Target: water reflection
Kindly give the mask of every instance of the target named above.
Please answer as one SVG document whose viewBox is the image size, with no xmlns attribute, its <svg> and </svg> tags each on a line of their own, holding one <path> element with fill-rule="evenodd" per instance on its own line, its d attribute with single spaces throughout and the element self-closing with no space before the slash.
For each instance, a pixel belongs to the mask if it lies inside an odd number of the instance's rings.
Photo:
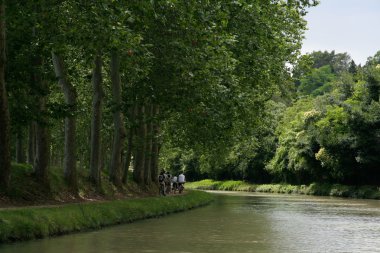
<svg viewBox="0 0 380 253">
<path fill-rule="evenodd" d="M 17 244 L 0 246 L 0 253 L 45 253 L 50 252 L 59 253 L 76 252 L 80 253 L 161 252 L 169 253 L 174 252 L 190 253 L 201 252 L 272 252 L 377 252 L 380 246 L 380 202 L 371 200 L 356 200 L 303 196 L 254 194 L 250 193 L 224 193 L 218 195 L 217 201 L 210 206 L 158 219 L 147 220 L 125 225 L 108 228 L 103 230 Z"/>
</svg>

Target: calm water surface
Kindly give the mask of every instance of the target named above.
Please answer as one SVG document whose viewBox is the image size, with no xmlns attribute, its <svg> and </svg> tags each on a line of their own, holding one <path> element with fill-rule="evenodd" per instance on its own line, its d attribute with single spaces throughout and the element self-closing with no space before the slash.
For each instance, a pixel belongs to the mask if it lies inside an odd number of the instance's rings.
<svg viewBox="0 0 380 253">
<path fill-rule="evenodd" d="M 131 224 L 116 226 L 97 231 L 9 245 L 0 245 L 0 253 L 131 253 L 140 252 L 153 253 L 158 252 L 200 253 L 204 252 L 227 253 L 264 252 L 269 253 L 286 252 L 290 253 L 301 252 L 380 252 L 380 201 L 372 200 L 356 200 L 321 197 L 282 195 L 269 195 L 253 193 L 224 193 L 218 192 L 216 201 L 209 206 L 157 219 L 144 220 Z"/>
</svg>

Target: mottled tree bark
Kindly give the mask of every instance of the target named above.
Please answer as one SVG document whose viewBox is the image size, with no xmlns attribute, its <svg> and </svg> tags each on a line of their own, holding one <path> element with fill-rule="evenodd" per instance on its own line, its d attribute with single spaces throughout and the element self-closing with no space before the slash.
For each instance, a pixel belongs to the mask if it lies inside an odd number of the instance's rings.
<svg viewBox="0 0 380 253">
<path fill-rule="evenodd" d="M 152 180 L 151 164 L 152 162 L 152 153 L 153 141 L 152 139 L 154 134 L 153 131 L 153 118 L 154 110 L 153 105 L 149 105 L 151 106 L 147 106 L 146 121 L 144 122 L 146 129 L 146 134 L 145 143 L 146 147 L 145 152 L 144 175 L 144 180 L 146 185 L 147 185 L 151 184 Z"/>
<path fill-rule="evenodd" d="M 100 132 L 101 128 L 102 108 L 103 93 L 102 86 L 102 61 L 101 56 L 97 55 L 95 59 L 95 64 L 93 72 L 92 82 L 93 90 L 92 112 L 91 133 L 91 143 L 90 166 L 90 177 L 92 182 L 98 187 L 100 187 L 101 181 L 100 159 L 101 143 Z"/>
<path fill-rule="evenodd" d="M 66 105 L 71 109 L 71 115 L 67 115 L 65 119 L 65 131 L 64 164 L 64 175 L 66 180 L 74 192 L 76 191 L 78 186 L 77 178 L 76 163 L 76 142 L 75 138 L 76 128 L 76 118 L 75 114 L 76 106 L 76 101 L 77 97 L 75 88 L 72 85 L 68 80 L 62 60 L 60 56 L 53 52 L 52 53 L 52 58 L 56 77 L 63 91 Z"/>
<path fill-rule="evenodd" d="M 126 136 L 126 132 L 124 124 L 123 117 L 121 110 L 121 91 L 120 68 L 120 62 L 119 58 L 118 53 L 114 51 L 111 56 L 111 72 L 112 90 L 114 106 L 115 106 L 113 115 L 114 127 L 114 135 L 112 155 L 111 161 L 110 174 L 110 179 L 114 185 L 118 186 L 122 186 L 122 152 Z"/>
<path fill-rule="evenodd" d="M 6 41 L 5 8 L 5 1 L 1 0 L 0 11 L 0 190 L 8 190 L 10 179 L 11 164 L 10 141 L 10 120 L 6 87 L 5 82 L 5 72 L 6 60 L 5 49 Z"/>
</svg>

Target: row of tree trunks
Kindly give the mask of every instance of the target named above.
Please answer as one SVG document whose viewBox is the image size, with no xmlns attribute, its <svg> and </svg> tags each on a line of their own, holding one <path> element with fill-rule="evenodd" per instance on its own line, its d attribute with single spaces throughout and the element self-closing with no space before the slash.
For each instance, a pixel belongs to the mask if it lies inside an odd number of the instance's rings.
<svg viewBox="0 0 380 253">
<path fill-rule="evenodd" d="M 91 143 L 90 166 L 90 178 L 96 187 L 100 188 L 101 182 L 101 166 L 100 162 L 101 146 L 101 138 L 100 133 L 101 129 L 102 109 L 103 94 L 102 83 L 102 60 L 100 55 L 96 55 L 92 79 L 93 94 L 92 109 L 91 136 Z"/>
<path fill-rule="evenodd" d="M 1 0 L 0 4 L 0 186 L 0 190 L 7 190 L 9 186 L 11 165 L 10 142 L 10 120 L 7 95 L 5 81 L 6 49 L 5 51 L 6 40 L 5 9 L 5 1 Z"/>
<path fill-rule="evenodd" d="M 158 170 L 159 142 L 158 138 L 159 132 L 159 128 L 157 118 L 159 111 L 159 107 L 151 104 L 149 105 L 140 105 L 138 110 L 137 121 L 138 126 L 136 131 L 136 135 L 134 139 L 134 169 L 133 173 L 134 179 L 137 183 L 142 184 L 149 185 L 153 182 L 157 182 Z"/>
<path fill-rule="evenodd" d="M 77 99 L 76 91 L 72 84 L 69 82 L 62 58 L 54 52 L 52 52 L 52 58 L 56 77 L 63 91 L 66 105 L 70 108 L 71 115 L 67 115 L 65 118 L 65 134 L 64 157 L 64 175 L 66 180 L 74 192 L 78 189 L 77 181 L 76 158 L 76 142 L 75 138 L 76 130 L 76 118 L 75 114 L 76 109 Z"/>
<path fill-rule="evenodd" d="M 160 131 L 157 119 L 159 112 L 159 107 L 155 105 L 146 105 L 142 104 L 133 106 L 129 109 L 129 118 L 130 124 L 127 132 L 125 128 L 124 117 L 122 111 L 122 96 L 120 70 L 120 59 L 117 51 L 113 51 L 111 54 L 110 68 L 112 89 L 114 133 L 111 159 L 110 164 L 110 181 L 115 185 L 120 187 L 127 182 L 128 176 L 128 171 L 133 157 L 133 174 L 134 180 L 140 184 L 144 184 L 148 185 L 156 181 L 158 174 L 158 168 L 159 142 L 157 137 Z M 101 71 L 102 67 L 102 61 L 100 56 L 96 56 L 92 80 L 93 88 L 93 112 L 91 128 L 91 143 L 90 176 L 94 184 L 99 188 L 101 183 L 100 178 L 101 167 L 100 162 L 101 158 L 100 151 L 101 146 L 100 141 L 101 109 L 103 96 Z M 124 162 L 123 164 L 123 156 L 126 136 L 128 137 Z"/>
<path fill-rule="evenodd" d="M 133 157 L 134 173 L 134 180 L 141 184 L 148 185 L 155 181 L 158 175 L 158 163 L 159 143 L 157 137 L 159 133 L 159 127 L 156 120 L 159 110 L 158 106 L 151 104 L 136 105 L 130 108 L 129 117 L 131 123 L 128 130 L 128 136 L 125 159 L 123 164 L 123 153 L 125 140 L 127 136 L 121 107 L 122 101 L 121 95 L 120 60 L 117 52 L 111 52 L 111 78 L 114 109 L 113 113 L 114 125 L 114 136 L 110 168 L 110 179 L 117 187 L 127 182 L 128 171 Z M 65 103 L 72 114 L 68 114 L 65 119 L 65 129 L 64 162 L 63 166 L 65 178 L 73 190 L 77 189 L 76 154 L 76 142 L 75 138 L 76 124 L 75 110 L 76 102 L 76 91 L 68 79 L 62 58 L 52 51 L 52 59 L 56 76 L 65 96 Z M 48 184 L 48 170 L 50 153 L 49 148 L 49 134 L 46 116 L 46 96 L 39 96 L 38 102 L 39 118 L 34 122 L 30 123 L 28 134 L 28 162 L 34 165 L 36 177 L 43 183 Z M 103 93 L 102 86 L 102 59 L 99 55 L 95 57 L 92 81 L 93 91 L 93 100 L 91 130 L 90 178 L 95 185 L 101 187 L 101 143 L 100 138 Z M 24 162 L 21 131 L 17 136 L 16 148 L 17 152 L 16 157 L 18 162 Z M 9 177 L 10 165 L 6 170 L 4 161 L 1 165 L 2 184 L 5 186 L 9 184 Z M 43 90 L 47 89 L 46 84 L 37 70 L 33 74 L 33 81 Z M 7 117 L 1 117 L 2 121 L 7 120 L 8 124 L 2 123 L 0 127 L 7 127 L 8 134 L 4 135 L 7 139 L 1 143 L 9 142 L 9 113 Z M 1 91 L 3 108 L 7 101 L 5 91 L 4 74 L 2 74 L 2 87 Z M 33 62 L 35 69 L 41 68 L 42 64 L 39 58 Z M 2 160 L 5 154 L 10 148 L 3 149 Z M 5 66 L 5 59 L 0 63 Z M 10 153 L 7 159 L 10 161 Z M 0 148 L 6 147 L 2 144 Z"/>
<path fill-rule="evenodd" d="M 114 51 L 111 55 L 111 75 L 112 89 L 114 110 L 113 114 L 114 128 L 114 135 L 112 155 L 111 159 L 110 174 L 110 179 L 113 183 L 115 185 L 119 187 L 122 186 L 122 164 L 123 166 L 122 157 L 122 153 L 126 136 L 126 132 L 124 122 L 121 105 L 122 104 L 121 97 L 121 89 L 120 66 L 120 61 L 119 57 L 118 52 Z"/>
</svg>

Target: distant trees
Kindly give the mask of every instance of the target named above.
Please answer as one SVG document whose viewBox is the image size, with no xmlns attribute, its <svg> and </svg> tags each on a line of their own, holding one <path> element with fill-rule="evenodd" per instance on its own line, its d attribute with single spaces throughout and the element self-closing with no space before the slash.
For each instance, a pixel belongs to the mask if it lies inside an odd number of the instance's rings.
<svg viewBox="0 0 380 253">
<path fill-rule="evenodd" d="M 300 79 L 300 83 L 298 89 L 299 94 L 307 95 L 312 94 L 310 95 L 316 96 L 324 94 L 330 92 L 332 88 L 332 82 L 334 82 L 337 76 L 333 73 L 330 65 L 326 65 L 319 68 L 313 69 L 310 74 L 309 74 L 305 76 Z"/>
<path fill-rule="evenodd" d="M 311 57 L 313 62 L 312 67 L 317 69 L 324 66 L 329 65 L 334 73 L 339 73 L 343 71 L 348 71 L 349 68 L 352 63 L 351 57 L 346 53 L 337 53 L 336 54 L 334 50 L 330 52 L 326 51 L 322 52 L 323 51 L 315 51 L 308 55 Z"/>
<path fill-rule="evenodd" d="M 330 89 L 316 95 L 315 90 L 311 89 L 303 94 L 309 94 L 313 96 L 299 100 L 287 109 L 277 131 L 279 135 L 279 141 L 275 156 L 266 168 L 280 181 L 295 183 L 322 182 L 336 182 L 350 184 L 379 184 L 380 166 L 380 160 L 377 155 L 379 151 L 379 109 L 379 95 L 378 90 L 379 72 L 374 57 L 370 57 L 366 65 L 362 68 L 357 68 L 354 62 L 350 61 L 350 67 L 344 71 L 335 73 L 331 79 L 322 81 L 320 87 L 329 85 Z M 305 75 L 306 80 L 316 80 L 313 76 L 324 68 L 328 69 L 332 66 L 329 64 L 312 70 L 310 74 Z M 357 75 L 358 71 L 364 72 L 364 80 Z"/>
</svg>

